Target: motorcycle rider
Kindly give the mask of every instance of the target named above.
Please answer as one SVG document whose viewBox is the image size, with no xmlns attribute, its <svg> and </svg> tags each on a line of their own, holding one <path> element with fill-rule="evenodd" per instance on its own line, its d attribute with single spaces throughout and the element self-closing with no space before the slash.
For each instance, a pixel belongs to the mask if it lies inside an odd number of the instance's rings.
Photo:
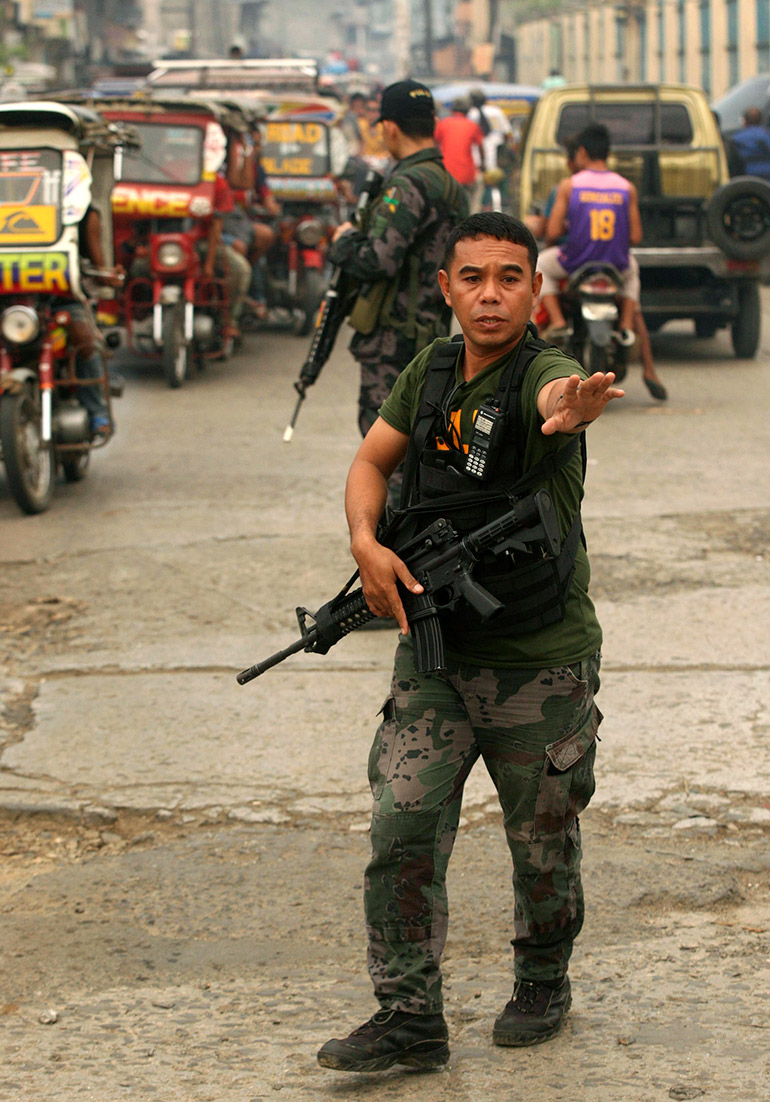
<svg viewBox="0 0 770 1102">
<path fill-rule="evenodd" d="M 236 210 L 233 189 L 243 187 L 248 179 L 248 172 L 241 145 L 233 136 L 228 134 L 228 152 L 225 170 L 217 173 L 214 184 L 214 207 L 209 223 L 203 254 L 202 279 L 211 282 L 216 271 L 221 273 L 227 284 L 229 299 L 229 317 L 224 336 L 235 338 L 240 336 L 238 321 L 251 278 L 251 267 L 246 257 L 223 238 L 223 221 Z"/>
<path fill-rule="evenodd" d="M 267 295 L 267 282 L 264 271 L 265 257 L 276 238 L 275 230 L 267 222 L 249 217 L 249 231 L 243 242 L 245 248 L 244 252 L 253 267 L 247 301 L 258 319 L 264 319 L 268 314 Z M 264 211 L 262 217 L 277 218 L 281 213 L 281 207 L 270 189 L 266 172 L 261 162 L 262 144 L 262 132 L 256 123 L 251 130 L 251 149 L 247 160 L 248 188 L 240 193 L 245 210 L 250 203 Z M 239 249 L 239 243 L 234 243 L 234 248 Z"/>
<path fill-rule="evenodd" d="M 101 379 L 106 370 L 100 349 L 103 343 L 88 303 L 80 300 L 72 300 L 63 305 L 69 315 L 69 321 L 66 327 L 70 345 L 76 351 L 75 372 L 78 379 Z M 89 206 L 78 227 L 80 256 L 101 273 L 96 279 L 104 285 L 118 288 L 123 282 L 124 272 L 121 266 L 107 267 L 103 241 L 101 217 L 96 207 Z M 93 385 L 78 386 L 76 392 L 77 399 L 88 413 L 92 437 L 109 437 L 114 427 L 102 388 L 97 382 Z"/>
<path fill-rule="evenodd" d="M 575 159 L 578 172 L 559 181 L 553 208 L 546 225 L 546 241 L 551 246 L 540 253 L 537 270 L 543 273 L 542 302 L 551 320 L 550 339 L 568 335 L 569 330 L 559 302 L 559 280 L 589 262 L 610 263 L 624 276 L 621 304 L 621 342 L 629 347 L 634 341 L 634 315 L 640 296 L 638 268 L 630 262 L 629 246 L 641 244 L 642 228 L 636 188 L 627 179 L 608 169 L 607 161 L 610 151 L 610 133 L 604 124 L 589 123 L 577 137 Z M 566 232 L 566 241 L 560 246 L 556 244 Z"/>
<path fill-rule="evenodd" d="M 641 309 L 641 305 L 638 301 L 635 305 L 634 320 L 634 328 L 643 371 L 643 381 L 649 392 L 657 400 L 666 401 L 669 394 L 658 376 L 654 361 L 649 333 Z M 530 215 L 524 219 L 525 223 L 536 238 L 541 238 L 545 235 L 548 222 L 555 202 L 559 186 L 555 186 L 549 195 L 542 214 Z M 570 138 L 565 141 L 566 164 L 571 177 L 581 170 L 576 161 L 577 139 Z M 629 253 L 629 262 L 631 267 L 635 268 L 638 277 L 638 261 Z M 543 335 L 550 338 L 555 332 L 551 326 Z M 616 381 L 621 382 L 625 374 L 625 367 L 622 374 L 616 373 Z M 566 236 L 557 243 L 563 245 Z M 537 318 L 533 315 L 533 320 L 537 325 Z"/>
</svg>

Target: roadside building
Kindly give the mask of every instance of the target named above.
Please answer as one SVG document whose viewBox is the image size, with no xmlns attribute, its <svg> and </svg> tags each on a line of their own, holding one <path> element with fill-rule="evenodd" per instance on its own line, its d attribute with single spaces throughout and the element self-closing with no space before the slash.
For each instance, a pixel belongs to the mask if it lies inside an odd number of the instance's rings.
<svg viewBox="0 0 770 1102">
<path fill-rule="evenodd" d="M 525 19 L 516 28 L 517 80 L 538 85 L 552 69 L 562 73 L 568 81 L 610 82 L 667 81 L 690 83 L 701 87 L 714 99 L 740 80 L 770 69 L 770 0 L 642 0 L 638 2 L 582 3 L 543 17 Z"/>
</svg>

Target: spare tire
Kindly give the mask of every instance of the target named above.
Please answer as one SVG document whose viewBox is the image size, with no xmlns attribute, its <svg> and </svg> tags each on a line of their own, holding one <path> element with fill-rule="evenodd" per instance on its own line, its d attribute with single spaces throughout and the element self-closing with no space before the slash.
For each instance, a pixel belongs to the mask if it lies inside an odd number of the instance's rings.
<svg viewBox="0 0 770 1102">
<path fill-rule="evenodd" d="M 757 177 L 744 176 L 735 178 L 717 190 L 708 203 L 706 210 L 708 228 L 711 239 L 729 258 L 739 260 L 757 260 L 770 250 L 770 183 Z"/>
</svg>

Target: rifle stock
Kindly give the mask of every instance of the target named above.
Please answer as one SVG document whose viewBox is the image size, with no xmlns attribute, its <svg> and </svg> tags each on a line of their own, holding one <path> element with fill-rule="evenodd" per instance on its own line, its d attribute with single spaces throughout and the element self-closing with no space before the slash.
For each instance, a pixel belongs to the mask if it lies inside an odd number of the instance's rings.
<svg viewBox="0 0 770 1102">
<path fill-rule="evenodd" d="M 461 601 L 471 605 L 485 623 L 503 611 L 505 606 L 472 577 L 473 567 L 485 552 L 500 556 L 514 548 L 528 551 L 537 547 L 546 558 L 557 558 L 561 547 L 557 519 L 550 496 L 542 490 L 518 502 L 508 513 L 463 538 L 446 519 L 440 518 L 396 550 L 424 588 L 423 594 L 415 595 L 399 586 L 415 648 L 415 667 L 420 673 L 444 670 L 446 666 L 440 612 L 451 612 Z M 242 686 L 300 650 L 324 654 L 343 637 L 374 618 L 361 588 L 347 593 L 347 588 L 312 614 L 305 607 L 296 609 L 301 638 L 288 647 L 238 674 L 236 679 Z"/>
</svg>

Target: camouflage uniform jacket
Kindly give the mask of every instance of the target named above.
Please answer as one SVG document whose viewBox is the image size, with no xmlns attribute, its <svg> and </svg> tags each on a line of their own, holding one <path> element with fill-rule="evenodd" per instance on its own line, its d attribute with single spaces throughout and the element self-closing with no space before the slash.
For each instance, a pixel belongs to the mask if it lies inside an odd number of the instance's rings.
<svg viewBox="0 0 770 1102">
<path fill-rule="evenodd" d="M 361 229 L 346 233 L 331 247 L 330 260 L 342 268 L 346 276 L 364 289 L 382 281 L 399 281 L 387 324 L 380 325 L 367 335 L 357 333 L 350 347 L 357 357 L 386 356 L 397 347 L 403 356 L 405 341 L 409 347 L 409 358 L 437 336 L 448 333 L 449 317 L 437 280 L 449 231 L 469 213 L 466 192 L 447 174 L 438 148 L 432 147 L 406 157 L 397 164 L 380 193 L 365 210 Z M 412 296 L 411 287 L 416 272 L 416 295 Z"/>
</svg>

